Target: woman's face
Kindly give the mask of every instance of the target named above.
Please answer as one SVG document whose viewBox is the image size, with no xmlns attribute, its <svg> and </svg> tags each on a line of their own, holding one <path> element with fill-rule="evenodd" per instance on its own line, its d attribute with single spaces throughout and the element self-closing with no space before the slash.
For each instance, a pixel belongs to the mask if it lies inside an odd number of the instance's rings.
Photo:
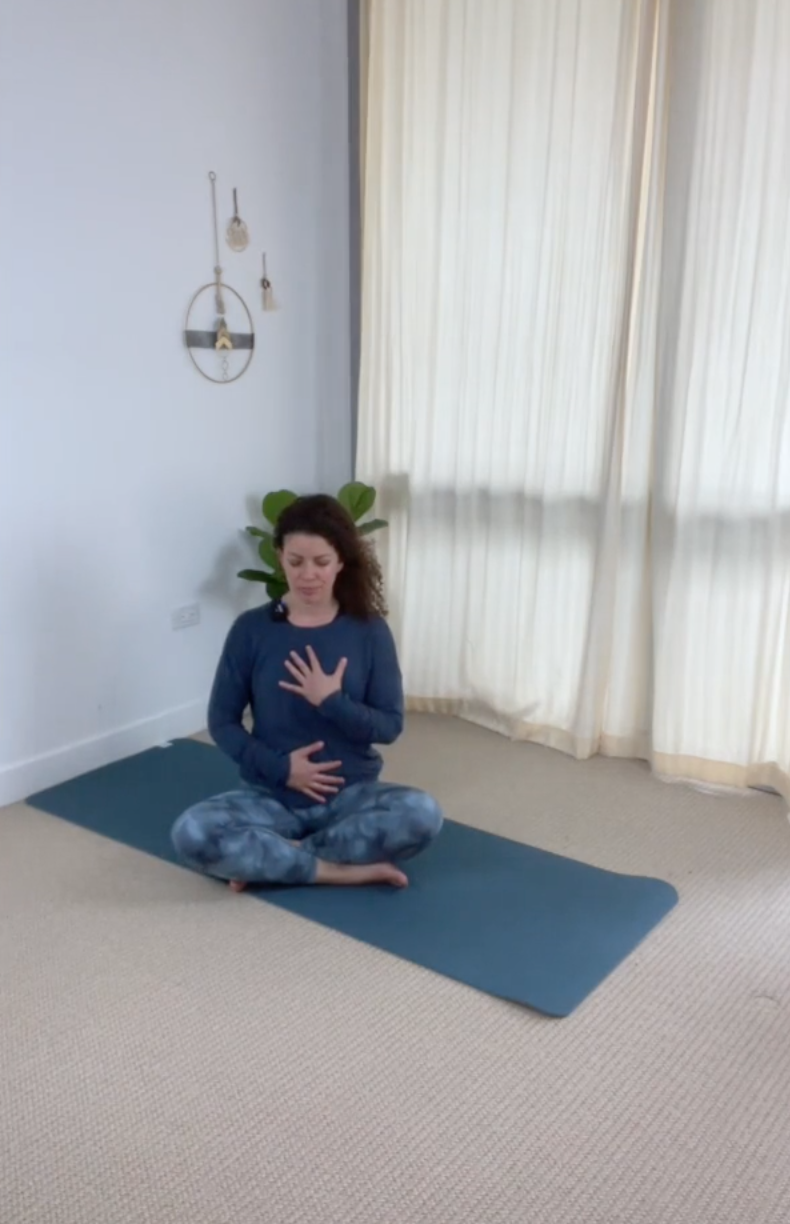
<svg viewBox="0 0 790 1224">
<path fill-rule="evenodd" d="M 280 557 L 290 592 L 301 602 L 308 606 L 319 607 L 332 601 L 336 578 L 343 567 L 341 559 L 333 546 L 321 537 L 303 534 L 294 534 L 286 537 Z"/>
</svg>

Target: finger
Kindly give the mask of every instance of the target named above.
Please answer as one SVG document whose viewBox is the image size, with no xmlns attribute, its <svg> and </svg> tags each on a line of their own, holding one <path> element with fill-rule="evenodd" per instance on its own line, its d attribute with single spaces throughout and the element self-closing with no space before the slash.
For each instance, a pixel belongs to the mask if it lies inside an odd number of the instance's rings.
<svg viewBox="0 0 790 1224">
<path fill-rule="evenodd" d="M 325 797 L 332 797 L 338 794 L 341 788 L 337 786 L 329 786 L 322 784 L 315 783 L 311 785 L 311 790 Z"/>
<path fill-rule="evenodd" d="M 310 781 L 310 785 L 316 785 L 328 788 L 338 789 L 345 783 L 345 779 L 341 777 L 321 774 L 317 774 L 312 777 Z"/>
<path fill-rule="evenodd" d="M 308 645 L 306 648 L 306 652 L 311 670 L 318 672 L 322 672 L 323 670 L 316 654 L 312 647 Z"/>
<path fill-rule="evenodd" d="M 318 741 L 298 750 L 300 752 L 309 757 L 315 753 L 323 749 L 325 745 L 323 741 Z"/>
<path fill-rule="evenodd" d="M 315 767 L 320 774 L 330 773 L 342 767 L 342 761 L 336 761 L 326 762 L 322 761 L 320 762 L 315 762 Z"/>
<path fill-rule="evenodd" d="M 310 669 L 308 665 L 296 651 L 292 651 L 290 654 L 290 659 L 294 665 L 298 668 L 301 673 L 305 675 L 309 673 Z M 289 662 L 287 659 L 285 663 L 288 668 Z"/>
<path fill-rule="evenodd" d="M 348 664 L 347 658 L 341 658 L 335 671 L 333 674 L 333 678 L 339 681 L 342 681 Z"/>
<path fill-rule="evenodd" d="M 305 690 L 303 684 L 291 684 L 284 681 L 279 682 L 279 687 L 287 691 L 295 693 L 299 695 L 305 695 Z"/>
<path fill-rule="evenodd" d="M 320 804 L 326 804 L 326 798 L 319 793 L 309 788 L 304 788 L 302 793 L 313 799 Z"/>
<path fill-rule="evenodd" d="M 285 660 L 285 667 L 291 676 L 301 682 L 303 682 L 306 676 L 305 672 L 300 670 L 289 660 Z"/>
</svg>

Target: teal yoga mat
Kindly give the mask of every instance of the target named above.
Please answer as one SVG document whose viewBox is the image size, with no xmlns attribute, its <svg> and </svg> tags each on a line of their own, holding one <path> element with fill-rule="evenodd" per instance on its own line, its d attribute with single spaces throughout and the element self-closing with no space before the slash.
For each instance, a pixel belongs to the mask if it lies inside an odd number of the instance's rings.
<svg viewBox="0 0 790 1224">
<path fill-rule="evenodd" d="M 406 865 L 411 887 L 401 891 L 384 887 L 346 888 L 255 889 L 249 894 L 477 989 L 557 1017 L 569 1015 L 634 949 L 678 901 L 676 890 L 662 881 L 613 873 L 447 820 L 439 840 L 423 855 Z M 198 800 L 238 785 L 236 768 L 214 748 L 188 739 L 113 764 L 31 797 L 31 805 L 90 830 L 171 862 L 176 860 L 168 835 L 178 813 Z"/>
</svg>

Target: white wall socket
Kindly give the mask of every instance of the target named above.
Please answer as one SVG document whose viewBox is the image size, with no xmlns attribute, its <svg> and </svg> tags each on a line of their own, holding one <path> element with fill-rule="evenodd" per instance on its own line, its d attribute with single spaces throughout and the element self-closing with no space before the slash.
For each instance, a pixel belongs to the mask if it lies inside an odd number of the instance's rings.
<svg viewBox="0 0 790 1224">
<path fill-rule="evenodd" d="M 179 630 L 198 625 L 200 622 L 200 606 L 198 603 L 184 606 L 173 611 L 171 615 L 171 626 L 173 630 Z"/>
</svg>

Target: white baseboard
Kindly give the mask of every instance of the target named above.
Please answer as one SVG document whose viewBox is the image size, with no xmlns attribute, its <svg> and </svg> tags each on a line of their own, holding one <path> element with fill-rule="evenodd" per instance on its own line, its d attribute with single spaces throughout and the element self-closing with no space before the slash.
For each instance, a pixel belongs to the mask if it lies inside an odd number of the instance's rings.
<svg viewBox="0 0 790 1224">
<path fill-rule="evenodd" d="M 201 699 L 87 740 L 81 741 L 0 769 L 0 807 L 20 801 L 37 792 L 99 767 L 127 757 L 173 739 L 192 735 L 205 728 L 207 701 Z"/>
</svg>

